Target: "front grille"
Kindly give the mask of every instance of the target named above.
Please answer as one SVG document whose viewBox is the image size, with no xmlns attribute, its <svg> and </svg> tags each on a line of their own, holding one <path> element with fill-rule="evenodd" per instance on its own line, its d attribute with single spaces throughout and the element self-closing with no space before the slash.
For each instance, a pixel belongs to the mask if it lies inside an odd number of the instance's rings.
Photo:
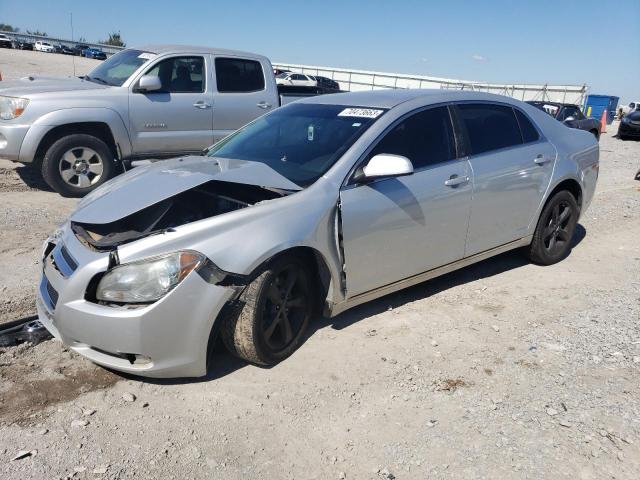
<svg viewBox="0 0 640 480">
<path fill-rule="evenodd" d="M 44 274 L 40 286 L 40 294 L 48 309 L 52 311 L 54 310 L 57 304 L 59 296 L 58 292 L 55 289 L 48 280 Z"/>
<path fill-rule="evenodd" d="M 71 255 L 67 249 L 66 246 L 63 245 L 61 249 L 61 254 L 73 272 L 77 269 L 78 265 L 74 258 Z"/>
<path fill-rule="evenodd" d="M 63 244 L 57 244 L 50 256 L 53 265 L 64 277 L 68 277 L 72 275 L 78 266 L 77 262 L 71 255 Z"/>
</svg>

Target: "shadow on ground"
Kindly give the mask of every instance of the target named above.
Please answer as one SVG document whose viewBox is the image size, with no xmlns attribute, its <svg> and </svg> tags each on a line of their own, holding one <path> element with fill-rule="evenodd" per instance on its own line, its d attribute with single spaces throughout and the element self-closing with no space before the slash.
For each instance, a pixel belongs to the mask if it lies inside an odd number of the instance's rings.
<svg viewBox="0 0 640 480">
<path fill-rule="evenodd" d="M 24 165 L 16 168 L 16 173 L 28 188 L 51 192 L 53 191 L 45 181 L 39 171 L 35 167 Z"/>
</svg>

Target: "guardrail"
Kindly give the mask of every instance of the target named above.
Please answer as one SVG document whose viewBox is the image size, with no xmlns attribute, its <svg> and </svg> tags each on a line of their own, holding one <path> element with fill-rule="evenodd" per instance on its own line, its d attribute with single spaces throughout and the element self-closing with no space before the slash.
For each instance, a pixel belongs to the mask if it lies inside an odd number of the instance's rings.
<svg viewBox="0 0 640 480">
<path fill-rule="evenodd" d="M 87 45 L 92 48 L 97 48 L 103 51 L 108 55 L 113 55 L 124 48 L 110 45 L 106 45 L 97 43 L 74 41 L 68 39 L 45 36 L 31 34 L 20 32 L 16 32 L 0 31 L 2 33 L 11 38 L 15 38 L 16 40 L 25 41 L 33 43 L 37 41 L 44 41 L 54 45 L 58 45 L 60 44 L 72 48 L 79 44 Z"/>
<path fill-rule="evenodd" d="M 523 101 L 528 100 L 553 101 L 583 105 L 588 91 L 588 85 L 564 85 L 502 84 L 497 84 L 473 81 L 394 73 L 369 71 L 317 66 L 282 63 L 274 63 L 274 68 L 282 69 L 317 76 L 324 76 L 338 82 L 341 90 L 353 91 L 383 89 L 406 89 L 421 88 L 450 89 L 480 91 L 509 96 Z"/>
</svg>

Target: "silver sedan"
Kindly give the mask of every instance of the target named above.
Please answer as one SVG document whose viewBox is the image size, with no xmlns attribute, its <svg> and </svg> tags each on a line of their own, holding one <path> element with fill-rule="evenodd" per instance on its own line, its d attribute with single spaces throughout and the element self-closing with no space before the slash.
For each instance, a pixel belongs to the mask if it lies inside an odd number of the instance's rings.
<svg viewBox="0 0 640 480">
<path fill-rule="evenodd" d="M 83 199 L 68 221 L 46 241 L 43 250 L 43 272 L 37 304 L 40 319 L 53 335 L 77 352 L 108 368 L 146 376 L 201 376 L 207 373 L 209 354 L 219 333 L 230 352 L 254 364 L 273 365 L 293 353 L 302 343 L 310 321 L 319 315 L 334 316 L 359 304 L 512 249 L 522 248 L 533 262 L 548 266 L 568 256 L 578 219 L 592 200 L 598 175 L 599 144 L 591 134 L 566 127 L 534 107 L 507 97 L 460 91 L 403 90 L 326 95 L 300 101 L 265 115 L 213 146 L 206 156 L 177 158 L 140 167 L 109 182 Z"/>
</svg>

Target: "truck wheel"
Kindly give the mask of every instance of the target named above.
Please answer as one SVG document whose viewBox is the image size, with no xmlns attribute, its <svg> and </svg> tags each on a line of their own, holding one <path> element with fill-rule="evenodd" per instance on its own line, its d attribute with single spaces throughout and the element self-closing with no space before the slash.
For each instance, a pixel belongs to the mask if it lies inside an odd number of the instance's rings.
<svg viewBox="0 0 640 480">
<path fill-rule="evenodd" d="M 300 346 L 314 308 L 313 282 L 306 262 L 301 257 L 291 255 L 277 259 L 265 268 L 266 269 L 247 286 L 233 307 L 226 312 L 223 318 L 220 332 L 225 345 L 231 353 L 251 363 L 263 365 L 274 365 L 287 357 Z"/>
<path fill-rule="evenodd" d="M 542 211 L 528 251 L 528 256 L 530 260 L 539 265 L 551 265 L 564 259 L 569 253 L 578 218 L 578 205 L 573 195 L 565 189 L 555 194 L 549 201 Z"/>
<path fill-rule="evenodd" d="M 113 154 L 105 142 L 93 136 L 85 134 L 74 134 L 63 137 L 50 146 L 45 155 L 42 165 L 42 175 L 47 184 L 57 192 L 64 196 L 71 197 L 81 197 L 93 190 L 113 176 L 115 172 L 115 166 Z"/>
</svg>

